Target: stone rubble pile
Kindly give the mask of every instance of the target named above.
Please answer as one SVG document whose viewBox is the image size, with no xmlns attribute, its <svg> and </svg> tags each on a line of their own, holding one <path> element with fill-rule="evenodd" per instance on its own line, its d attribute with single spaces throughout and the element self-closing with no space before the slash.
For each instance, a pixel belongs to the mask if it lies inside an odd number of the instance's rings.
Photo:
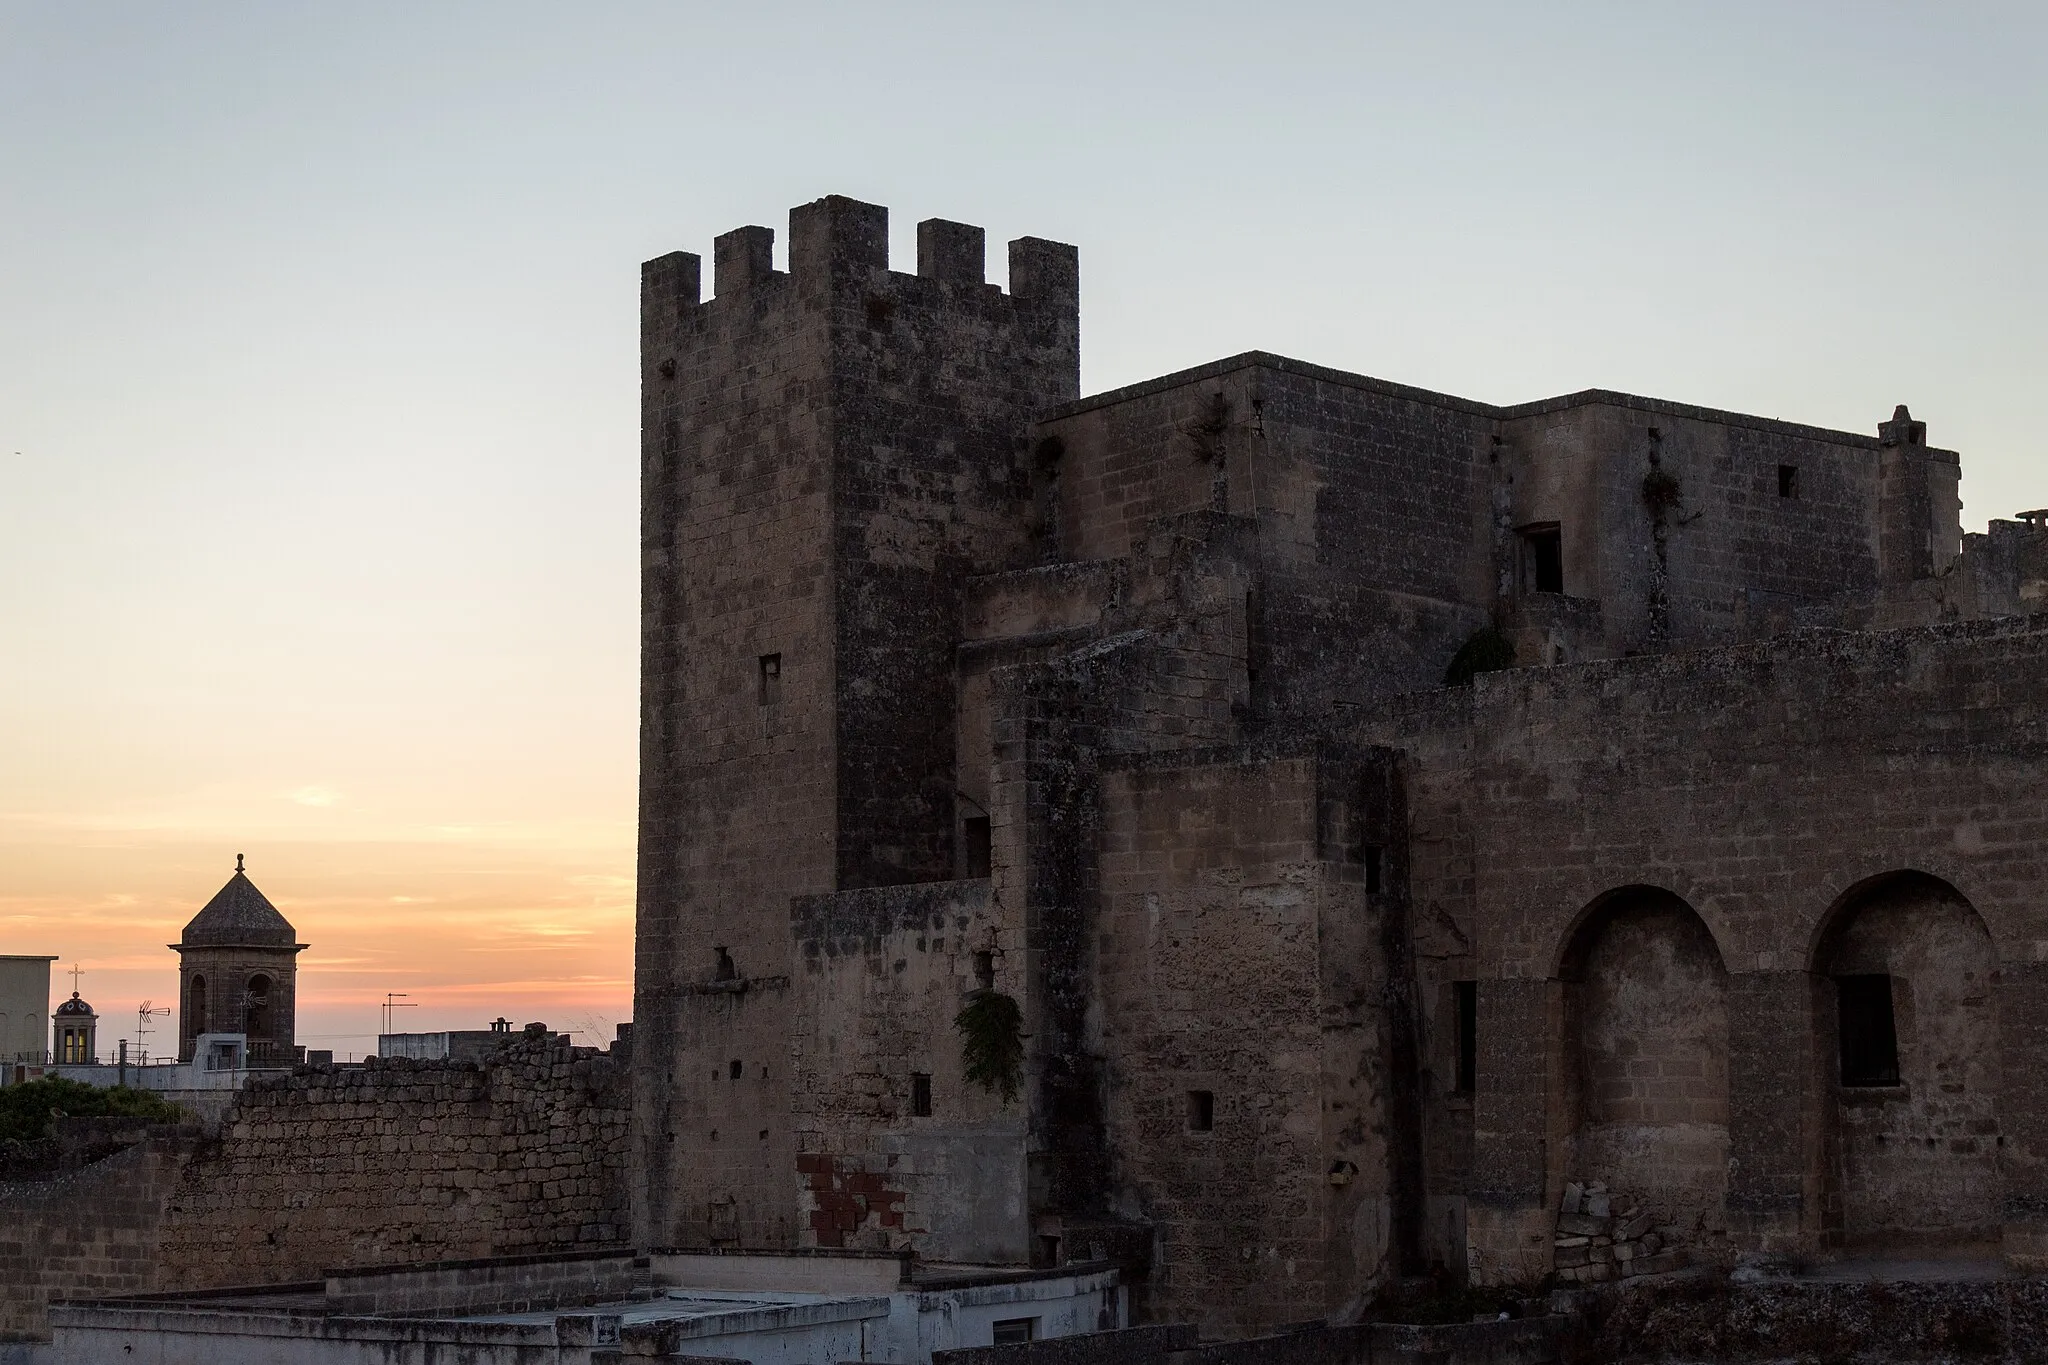
<svg viewBox="0 0 2048 1365">
<path fill-rule="evenodd" d="M 1554 1263 L 1558 1280 L 1571 1284 L 1590 1284 L 1676 1270 L 1687 1265 L 1685 1247 L 1671 1244 L 1671 1228 L 1653 1228 L 1651 1213 L 1635 1206 L 1616 1215 L 1605 1183 L 1572 1183 L 1566 1185 L 1553 1241 Z"/>
</svg>

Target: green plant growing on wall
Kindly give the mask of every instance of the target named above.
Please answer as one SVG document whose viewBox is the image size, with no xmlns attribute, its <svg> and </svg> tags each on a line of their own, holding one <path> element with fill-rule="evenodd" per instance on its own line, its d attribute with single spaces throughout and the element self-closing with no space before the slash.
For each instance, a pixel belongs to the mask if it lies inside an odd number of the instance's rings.
<svg viewBox="0 0 2048 1365">
<path fill-rule="evenodd" d="M 1014 1099 L 1021 1085 L 1023 1069 L 1022 1013 L 1018 1003 L 1011 997 L 991 989 L 977 990 L 953 1021 L 962 1038 L 964 1074 L 968 1081 L 1000 1095 L 1005 1105 Z"/>
<path fill-rule="evenodd" d="M 58 1077 L 48 1077 L 0 1089 L 0 1140 L 29 1141 L 52 1134 L 56 1115 L 87 1117 L 126 1116 L 173 1123 L 185 1117 L 183 1109 L 153 1092 L 123 1087 L 99 1087 Z"/>
<path fill-rule="evenodd" d="M 1447 686 L 1464 685 L 1479 673 L 1508 669 L 1515 666 L 1515 651 L 1513 643 L 1497 628 L 1487 625 L 1474 632 L 1460 647 L 1447 668 L 1444 681 Z"/>
</svg>

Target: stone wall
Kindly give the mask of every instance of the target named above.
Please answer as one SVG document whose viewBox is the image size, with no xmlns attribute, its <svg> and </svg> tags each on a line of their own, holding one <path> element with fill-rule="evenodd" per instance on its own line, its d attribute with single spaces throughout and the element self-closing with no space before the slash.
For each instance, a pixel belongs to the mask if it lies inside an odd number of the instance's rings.
<svg viewBox="0 0 2048 1365">
<path fill-rule="evenodd" d="M 1414 1068 L 1398 1046 L 1405 995 L 1389 992 L 1388 960 L 1401 952 L 1388 923 L 1402 917 L 1394 868 L 1382 857 L 1393 810 L 1357 755 L 1305 753 L 1166 756 L 1109 765 L 1102 775 L 1101 897 L 1093 929 L 1094 1041 L 1102 1056 L 1114 1206 L 1140 1211 L 1155 1231 L 1152 1309 L 1226 1335 L 1361 1305 L 1402 1264 L 1415 1209 L 1403 1203 L 1420 1179 L 1414 1133 L 1403 1134 L 1404 1093 Z M 1379 865 L 1369 889 L 1368 855 Z"/>
<path fill-rule="evenodd" d="M 87 1166 L 45 1179 L 0 1179 L 0 1341 L 48 1340 L 47 1304 L 51 1298 L 99 1296 L 146 1291 L 157 1287 L 160 1275 L 159 1236 L 163 1212 L 200 1137 L 197 1129 L 159 1129 L 141 1142 Z"/>
<path fill-rule="evenodd" d="M 2048 624 L 2024 618 L 1883 634 L 1805 633 L 1765 644 L 1574 668 L 1485 675 L 1466 697 L 1452 691 L 1390 705 L 1360 737 L 1404 735 L 1413 755 L 1417 921 L 1445 920 L 1444 938 L 1470 943 L 1466 958 L 1420 959 L 1427 999 L 1437 971 L 1470 971 L 1479 984 L 1479 1069 L 1472 1176 L 1475 1272 L 1507 1279 L 1547 1270 L 1549 1240 L 1564 1182 L 1620 1173 L 1567 1167 L 1578 1122 L 1567 1037 L 1574 938 L 1619 891 L 1650 886 L 1697 914 L 1727 972 L 1727 1234 L 1746 1245 L 1826 1246 L 1838 1183 L 1825 1144 L 1886 1131 L 1897 1170 L 1938 1161 L 1949 1230 L 1965 1237 L 1991 1197 L 1970 1170 L 1997 1162 L 2004 1252 L 2021 1265 L 2039 1257 L 2048 1073 L 2007 1039 L 2038 1036 L 2043 1012 L 2042 828 L 2048 717 L 2038 683 L 2048 665 Z M 1882 936 L 1890 975 L 1901 979 L 1902 1063 L 1913 1055 L 1907 1025 L 1931 1009 L 1945 1021 L 1923 1037 L 1929 1056 L 1959 1056 L 1950 1036 L 1971 1018 L 1996 1016 L 1999 1046 L 1978 1039 L 1975 1065 L 1924 1073 L 1881 1123 L 1851 1119 L 1865 1098 L 1841 1086 L 1826 1030 L 1832 1016 L 1821 944 L 1866 897 L 1909 876 L 1933 879 L 1980 921 L 1997 961 L 1996 978 L 1953 953 L 1937 972 L 1907 925 Z M 1668 1078 L 1679 1089 L 1711 1079 L 1718 1063 L 1706 1048 L 1706 1076 Z M 1907 1195 L 1903 1174 L 1864 1199 Z M 1868 1157 L 1851 1164 L 1852 1183 L 1882 1168 Z"/>
<path fill-rule="evenodd" d="M 936 1261 L 1021 1263 L 1031 1259 L 1026 1196 L 1026 1128 L 1022 1096 L 1008 1100 L 966 1079 L 956 1017 L 974 991 L 998 982 L 996 958 L 1014 956 L 990 910 L 987 879 L 853 891 L 797 900 L 794 912 L 796 1024 L 792 1043 L 798 1136 L 795 1193 L 804 1221 L 799 1246 L 911 1250 Z M 1014 960 L 1000 974 L 1014 989 Z"/>
<path fill-rule="evenodd" d="M 700 301 L 699 258 L 680 252 L 649 263 L 643 277 L 643 692 L 635 1017 L 641 1028 L 636 1207 L 640 1240 L 647 1245 L 785 1247 L 797 1243 L 796 1147 L 789 1093 L 792 898 L 864 887 L 945 880 L 957 875 L 953 655 L 967 578 L 1036 562 L 1029 419 L 1078 391 L 1078 276 L 1072 248 L 1025 237 L 1009 244 L 1010 289 L 987 285 L 981 229 L 935 220 L 920 225 L 916 274 L 889 269 L 886 209 L 833 196 L 791 212 L 788 271 L 772 270 L 773 232 L 748 226 L 717 239 L 715 298 Z M 746 1062 L 738 1085 L 725 1072 L 734 1058 Z"/>
<path fill-rule="evenodd" d="M 306 1068 L 244 1089 L 218 1140 L 201 1148 L 186 1165 L 163 1211 L 157 1289 L 198 1288 L 308 1278 L 330 1268 L 595 1248 L 628 1240 L 625 1170 L 629 1088 L 621 1057 L 535 1041 L 515 1044 L 486 1064 L 389 1061 L 362 1068 Z"/>
</svg>

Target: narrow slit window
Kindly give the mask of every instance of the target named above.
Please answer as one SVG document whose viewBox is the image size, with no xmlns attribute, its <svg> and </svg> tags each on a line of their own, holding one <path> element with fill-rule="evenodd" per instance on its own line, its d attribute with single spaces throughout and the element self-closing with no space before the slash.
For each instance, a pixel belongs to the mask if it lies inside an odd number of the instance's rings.
<svg viewBox="0 0 2048 1365">
<path fill-rule="evenodd" d="M 963 876 L 968 879 L 988 878 L 992 871 L 992 830 L 990 817 L 985 816 L 967 817 L 963 822 Z"/>
<path fill-rule="evenodd" d="M 779 652 L 758 656 L 758 703 L 763 706 L 779 704 L 782 698 L 781 687 L 781 662 Z"/>
<path fill-rule="evenodd" d="M 1364 849 L 1364 865 L 1365 889 L 1368 894 L 1379 894 L 1382 890 L 1382 850 L 1379 846 L 1367 845 Z"/>
<path fill-rule="evenodd" d="M 1476 1091 L 1476 1053 L 1477 981 L 1459 981 L 1453 983 L 1455 1011 L 1455 1045 L 1454 1094 L 1469 1095 Z"/>
<path fill-rule="evenodd" d="M 1900 1077 L 1891 976 L 1878 974 L 1835 977 L 1838 996 L 1838 1032 L 1841 1084 L 1846 1087 L 1891 1087 L 1900 1084 Z"/>
<path fill-rule="evenodd" d="M 743 1060 L 735 1059 L 729 1062 L 729 1079 L 734 1080 L 739 1080 L 743 1078 L 744 1072 Z"/>
<path fill-rule="evenodd" d="M 1789 465 L 1779 465 L 1777 470 L 1778 480 L 1778 494 L 1782 499 L 1795 499 L 1799 495 L 1797 467 Z"/>
<path fill-rule="evenodd" d="M 914 1117 L 929 1117 L 932 1113 L 932 1076 L 926 1073 L 913 1073 L 911 1089 L 911 1112 Z"/>
<path fill-rule="evenodd" d="M 1526 528 L 1520 533 L 1523 559 L 1523 575 L 1525 586 L 1531 592 L 1563 594 L 1564 590 L 1562 559 L 1561 528 L 1553 524 Z"/>
<path fill-rule="evenodd" d="M 1186 1096 L 1186 1119 L 1188 1131 L 1196 1133 L 1206 1133 L 1214 1130 L 1214 1093 L 1206 1090 L 1189 1090 Z"/>
</svg>

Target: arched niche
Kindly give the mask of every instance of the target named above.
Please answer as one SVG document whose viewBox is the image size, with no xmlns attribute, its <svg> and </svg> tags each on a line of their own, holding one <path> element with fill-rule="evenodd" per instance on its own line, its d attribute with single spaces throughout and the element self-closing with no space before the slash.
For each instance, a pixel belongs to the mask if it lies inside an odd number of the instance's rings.
<svg viewBox="0 0 2048 1365">
<path fill-rule="evenodd" d="M 204 975 L 195 973 L 192 977 L 189 986 L 183 1025 L 183 1034 L 188 1040 L 207 1030 L 207 983 Z"/>
<path fill-rule="evenodd" d="M 1990 933 L 1973 906 L 1951 883 L 1923 872 L 1905 870 L 1870 879 L 1846 894 L 1824 924 L 1813 955 L 1814 1032 L 1824 1116 L 1822 1225 L 1832 1243 L 1852 1249 L 1992 1249 L 1998 1240 L 2001 1211 L 1999 1097 L 1998 958 Z"/>
<path fill-rule="evenodd" d="M 1568 1181 L 1605 1183 L 1617 1212 L 1633 1207 L 1648 1211 L 1666 1241 L 1695 1245 L 1723 1231 L 1729 1142 L 1728 983 L 1725 963 L 1709 927 L 1681 897 L 1661 888 L 1638 885 L 1607 893 L 1588 908 L 1559 961 L 1564 988 L 1565 1176 Z"/>
</svg>

